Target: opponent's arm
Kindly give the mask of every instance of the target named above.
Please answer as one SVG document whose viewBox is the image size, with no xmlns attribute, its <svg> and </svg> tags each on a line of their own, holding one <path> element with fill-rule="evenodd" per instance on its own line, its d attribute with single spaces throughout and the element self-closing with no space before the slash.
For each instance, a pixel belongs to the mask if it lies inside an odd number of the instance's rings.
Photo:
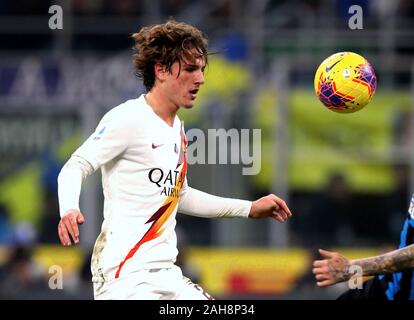
<svg viewBox="0 0 414 320">
<path fill-rule="evenodd" d="M 332 252 L 320 249 L 319 252 L 325 260 L 316 260 L 313 264 L 313 272 L 317 281 L 317 285 L 322 287 L 331 285 L 348 280 L 352 277 L 353 273 L 350 272 L 350 267 L 354 265 L 362 267 L 363 276 L 368 276 L 398 272 L 408 269 L 414 268 L 414 244 L 397 250 L 389 252 L 385 254 L 367 258 L 353 260 L 349 260 L 343 256 L 336 252 Z"/>
<path fill-rule="evenodd" d="M 361 266 L 365 275 L 373 275 L 398 272 L 414 267 L 414 243 L 412 245 L 396 250 L 390 252 L 382 255 L 369 258 L 362 259 L 356 260 L 351 260 L 351 265 L 357 265 Z"/>
</svg>

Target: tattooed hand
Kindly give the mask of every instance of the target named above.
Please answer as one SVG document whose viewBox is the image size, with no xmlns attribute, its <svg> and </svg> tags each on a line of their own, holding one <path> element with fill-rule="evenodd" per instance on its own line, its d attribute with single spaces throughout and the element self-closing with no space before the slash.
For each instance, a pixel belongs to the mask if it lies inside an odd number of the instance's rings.
<svg viewBox="0 0 414 320">
<path fill-rule="evenodd" d="M 325 260 L 317 260 L 313 262 L 313 272 L 317 281 L 317 285 L 321 287 L 328 286 L 344 281 L 349 280 L 352 275 L 349 273 L 350 261 L 346 258 L 338 253 L 319 249 L 319 252 L 324 259 Z"/>
</svg>

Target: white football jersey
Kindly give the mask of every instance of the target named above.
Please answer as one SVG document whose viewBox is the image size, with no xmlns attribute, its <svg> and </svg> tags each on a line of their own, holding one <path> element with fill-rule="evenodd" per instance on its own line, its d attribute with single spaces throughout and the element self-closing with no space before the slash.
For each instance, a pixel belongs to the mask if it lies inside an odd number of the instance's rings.
<svg viewBox="0 0 414 320">
<path fill-rule="evenodd" d="M 107 281 L 141 269 L 171 266 L 177 255 L 175 228 L 178 203 L 180 194 L 186 186 L 186 149 L 187 143 L 184 130 L 178 116 L 175 117 L 173 127 L 171 127 L 159 117 L 147 103 L 143 94 L 139 98 L 127 101 L 109 111 L 102 119 L 93 134 L 73 154 L 89 162 L 95 170 L 101 167 L 104 198 L 104 220 L 100 234 L 95 244 L 92 260 L 92 272 L 94 281 Z"/>
</svg>

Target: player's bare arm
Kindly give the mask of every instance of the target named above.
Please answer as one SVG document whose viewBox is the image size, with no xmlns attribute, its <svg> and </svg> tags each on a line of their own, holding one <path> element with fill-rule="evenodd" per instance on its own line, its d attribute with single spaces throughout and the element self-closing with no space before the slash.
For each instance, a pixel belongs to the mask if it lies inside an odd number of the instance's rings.
<svg viewBox="0 0 414 320">
<path fill-rule="evenodd" d="M 349 260 L 338 253 L 320 249 L 319 251 L 324 260 L 316 260 L 313 264 L 313 272 L 317 281 L 317 285 L 321 287 L 332 285 L 341 282 L 349 280 L 353 274 L 349 272 L 350 266 L 355 265 L 362 267 L 363 276 L 370 276 L 398 272 L 408 269 L 414 268 L 414 244 L 382 255 L 362 259 Z"/>
<path fill-rule="evenodd" d="M 81 212 L 77 210 L 73 209 L 67 212 L 61 219 L 58 225 L 58 232 L 61 243 L 65 246 L 70 246 L 70 245 L 79 243 L 79 231 L 78 224 L 80 225 L 84 223 L 84 218 Z"/>
<path fill-rule="evenodd" d="M 375 275 L 389 273 L 399 272 L 410 268 L 414 268 L 414 244 L 379 256 L 351 261 L 351 265 L 358 265 L 362 267 L 363 273 L 365 275 Z"/>
<path fill-rule="evenodd" d="M 287 220 L 292 214 L 290 210 L 286 204 L 285 201 L 273 194 L 269 195 L 261 198 L 253 202 L 251 208 L 249 215 L 249 218 L 259 218 L 272 217 L 278 221 L 283 222 Z"/>
</svg>

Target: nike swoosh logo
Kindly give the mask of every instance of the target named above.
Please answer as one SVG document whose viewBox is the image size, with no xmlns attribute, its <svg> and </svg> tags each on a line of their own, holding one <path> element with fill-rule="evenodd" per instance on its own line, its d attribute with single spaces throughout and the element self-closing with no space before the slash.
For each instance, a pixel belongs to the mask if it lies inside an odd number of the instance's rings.
<svg viewBox="0 0 414 320">
<path fill-rule="evenodd" d="M 152 149 L 155 149 L 159 147 L 163 146 L 163 144 L 155 145 L 153 142 L 152 144 Z"/>
<path fill-rule="evenodd" d="M 328 72 L 337 64 L 341 61 L 343 61 L 341 60 L 343 59 L 339 60 L 333 64 L 329 67 L 326 67 L 326 72 Z"/>
</svg>

